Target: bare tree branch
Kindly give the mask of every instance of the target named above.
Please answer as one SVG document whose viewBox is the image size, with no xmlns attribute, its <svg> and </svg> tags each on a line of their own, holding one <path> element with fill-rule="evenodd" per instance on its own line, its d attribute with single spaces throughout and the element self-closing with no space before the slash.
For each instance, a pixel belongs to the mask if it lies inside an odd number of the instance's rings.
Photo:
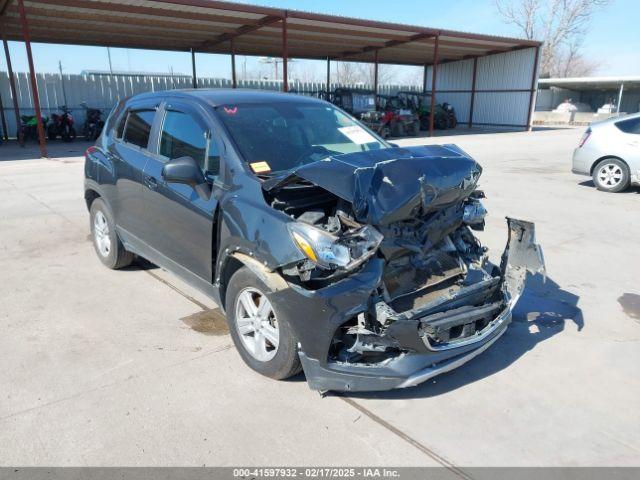
<svg viewBox="0 0 640 480">
<path fill-rule="evenodd" d="M 537 39 L 545 42 L 541 50 L 540 70 L 542 75 L 555 76 L 563 76 L 581 74 L 587 74 L 595 70 L 598 65 L 584 59 L 580 52 L 584 38 L 588 32 L 593 18 L 597 11 L 611 3 L 611 0 L 494 0 L 497 11 L 505 22 L 513 25 L 528 39 Z"/>
</svg>

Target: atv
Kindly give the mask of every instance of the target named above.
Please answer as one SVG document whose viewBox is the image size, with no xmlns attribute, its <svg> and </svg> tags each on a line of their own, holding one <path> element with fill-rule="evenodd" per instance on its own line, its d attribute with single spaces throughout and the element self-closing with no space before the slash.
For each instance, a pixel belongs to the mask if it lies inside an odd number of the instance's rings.
<svg viewBox="0 0 640 480">
<path fill-rule="evenodd" d="M 417 113 L 414 112 L 409 104 L 400 96 L 389 96 L 379 95 L 379 108 L 389 116 L 389 122 L 391 135 L 398 137 L 409 135 L 414 136 L 418 136 L 420 129 L 420 119 Z"/>
<path fill-rule="evenodd" d="M 419 117 L 421 130 L 428 130 L 429 128 L 431 101 L 431 93 L 421 93 L 409 91 L 400 91 L 397 95 L 403 101 L 410 106 Z M 434 114 L 434 128 L 441 130 L 457 127 L 457 121 L 454 108 L 450 104 L 446 103 L 435 105 Z"/>
<path fill-rule="evenodd" d="M 375 93 L 371 90 L 359 89 L 339 88 L 330 94 L 330 101 L 337 106 L 348 112 L 369 128 L 385 139 L 391 135 L 391 122 L 393 118 L 393 114 L 389 112 L 378 111 Z"/>
</svg>

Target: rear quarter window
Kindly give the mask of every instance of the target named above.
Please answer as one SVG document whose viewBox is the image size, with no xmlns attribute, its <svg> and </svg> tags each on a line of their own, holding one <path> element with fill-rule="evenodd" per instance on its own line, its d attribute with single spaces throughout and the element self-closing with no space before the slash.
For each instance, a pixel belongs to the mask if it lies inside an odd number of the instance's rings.
<svg viewBox="0 0 640 480">
<path fill-rule="evenodd" d="M 123 132 L 122 139 L 127 143 L 135 145 L 141 148 L 147 148 L 150 134 L 155 114 L 155 110 L 132 110 L 128 112 Z"/>
<path fill-rule="evenodd" d="M 636 134 L 640 135 L 640 117 L 636 117 L 638 118 L 634 118 L 620 121 L 615 123 L 616 127 L 623 132 L 631 134 Z"/>
</svg>

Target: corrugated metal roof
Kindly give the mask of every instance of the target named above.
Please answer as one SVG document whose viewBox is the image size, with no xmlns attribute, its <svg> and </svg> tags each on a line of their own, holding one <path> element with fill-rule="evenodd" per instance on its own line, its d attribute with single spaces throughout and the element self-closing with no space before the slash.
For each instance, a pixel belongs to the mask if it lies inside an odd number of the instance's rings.
<svg viewBox="0 0 640 480">
<path fill-rule="evenodd" d="M 433 63 L 434 36 L 439 35 L 439 61 L 446 62 L 540 45 L 535 41 L 476 34 L 292 10 L 287 10 L 211 0 L 24 0 L 31 38 L 35 42 L 185 51 L 190 49 L 207 53 L 230 53 L 230 39 L 237 54 L 281 57 L 283 48 L 282 25 L 286 17 L 289 57 L 320 59 L 327 58 L 371 62 L 377 50 L 379 63 L 419 65 Z M 23 40 L 17 0 L 0 0 L 4 34 L 10 40 Z"/>
</svg>

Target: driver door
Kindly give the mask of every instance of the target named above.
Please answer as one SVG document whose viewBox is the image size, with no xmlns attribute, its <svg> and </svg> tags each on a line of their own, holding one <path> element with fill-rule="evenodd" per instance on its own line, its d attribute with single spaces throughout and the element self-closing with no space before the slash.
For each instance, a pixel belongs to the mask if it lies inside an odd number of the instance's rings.
<svg viewBox="0 0 640 480">
<path fill-rule="evenodd" d="M 159 124 L 156 150 L 145 166 L 143 174 L 144 198 L 147 216 L 147 227 L 146 242 L 159 256 L 163 265 L 179 274 L 185 269 L 203 280 L 212 282 L 216 229 L 214 218 L 220 192 L 216 182 L 220 167 L 219 144 L 217 138 L 213 138 L 205 116 L 198 108 L 184 103 L 165 103 L 160 113 L 162 117 Z M 162 172 L 164 165 L 171 160 L 189 155 L 198 162 L 211 186 L 211 195 L 203 195 L 203 191 L 184 184 L 168 183 L 163 179 Z"/>
</svg>

